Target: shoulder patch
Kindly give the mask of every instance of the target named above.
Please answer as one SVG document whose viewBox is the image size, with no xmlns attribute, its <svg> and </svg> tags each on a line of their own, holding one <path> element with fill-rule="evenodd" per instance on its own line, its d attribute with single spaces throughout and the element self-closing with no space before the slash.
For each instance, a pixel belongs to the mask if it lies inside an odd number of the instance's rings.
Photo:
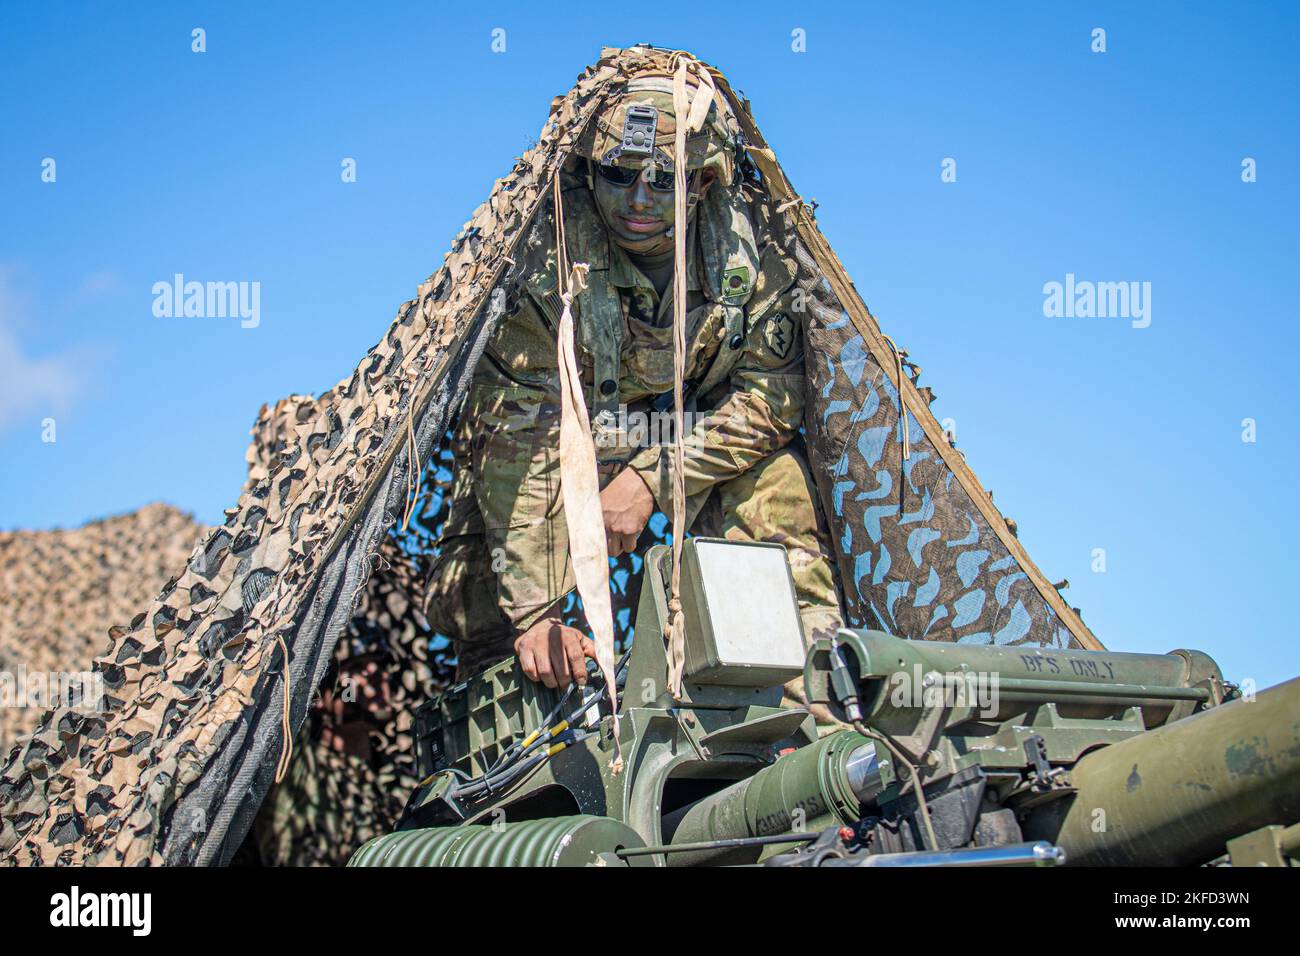
<svg viewBox="0 0 1300 956">
<path fill-rule="evenodd" d="M 781 359 L 787 358 L 794 344 L 795 330 L 793 320 L 785 312 L 779 312 L 771 315 L 766 323 L 764 330 L 764 338 L 769 349 Z"/>
</svg>

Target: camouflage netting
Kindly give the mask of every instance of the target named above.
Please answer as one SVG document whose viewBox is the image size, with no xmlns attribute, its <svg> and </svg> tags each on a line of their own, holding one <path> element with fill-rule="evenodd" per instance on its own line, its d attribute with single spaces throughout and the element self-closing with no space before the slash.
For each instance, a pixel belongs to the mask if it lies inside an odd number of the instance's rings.
<svg viewBox="0 0 1300 956">
<path fill-rule="evenodd" d="M 432 633 L 423 613 L 428 566 L 446 513 L 444 495 L 451 478 L 451 453 L 437 448 L 422 473 L 420 504 L 405 531 L 395 528 L 382 541 L 375 568 L 299 733 L 287 778 L 271 789 L 235 862 L 282 865 L 342 865 L 356 846 L 394 826 L 405 796 L 417 782 L 411 729 L 415 707 L 449 684 L 455 669 L 445 640 Z M 178 511 L 165 505 L 149 505 L 138 511 L 92 523 L 72 531 L 0 533 L 0 673 L 87 671 L 109 636 L 103 621 L 126 621 L 163 586 L 168 573 L 182 564 L 205 529 Z M 268 475 L 268 466 L 287 446 L 285 428 L 311 412 L 313 398 L 293 396 L 261 411 L 248 452 L 249 491 Z M 614 568 L 615 606 L 625 640 L 636 590 L 632 556 L 623 556 Z M 45 714 L 41 707 L 0 708 L 0 729 L 6 736 L 4 751 L 36 727 Z M 568 617 L 575 623 L 580 613 L 575 603 Z"/>
<path fill-rule="evenodd" d="M 105 649 L 111 624 L 126 621 L 159 592 L 169 576 L 183 563 L 204 530 L 189 516 L 165 504 L 155 503 L 130 513 L 95 521 L 70 530 L 0 532 L 0 673 L 18 677 L 89 671 L 93 657 Z M 0 753 L 6 753 L 19 737 L 35 730 L 44 715 L 40 706 L 0 706 Z"/>
<path fill-rule="evenodd" d="M 221 527 L 211 531 L 156 600 L 135 616 L 96 664 L 109 688 L 107 713 L 53 712 L 0 770 L 0 851 L 10 863 L 221 864 L 256 847 L 273 862 L 336 862 L 394 816 L 411 783 L 410 710 L 447 677 L 446 652 L 430 639 L 422 613 L 425 563 L 435 547 L 446 459 L 440 448 L 488 331 L 516 303 L 522 284 L 518 243 L 550 241 L 533 219 L 546 208 L 551 178 L 595 111 L 639 68 L 667 65 L 665 51 L 607 49 L 567 95 L 556 98 L 536 145 L 519 159 L 456 238 L 443 266 L 423 284 L 352 374 L 319 398 L 294 396 L 262 412 L 250 454 L 249 483 Z M 806 427 L 810 458 L 836 541 L 846 610 L 850 621 L 932 639 L 1097 646 L 1096 641 L 1032 563 L 954 448 L 950 447 L 916 384 L 899 374 L 879 329 L 739 101 L 735 101 L 750 149 L 746 189 L 766 189 L 779 203 L 775 229 L 810 299 L 802 318 L 810 347 Z M 267 799 L 285 744 L 281 730 L 286 689 L 297 752 L 280 787 Z M 423 494 L 407 529 L 395 531 L 417 488 Z M 899 389 L 911 448 L 903 459 Z M 630 564 L 614 574 L 629 593 Z M 733 96 L 723 77 L 714 73 L 720 92 Z"/>
<path fill-rule="evenodd" d="M 342 865 L 353 847 L 393 827 L 405 795 L 415 784 L 413 742 L 409 733 L 415 706 L 448 683 L 454 668 L 430 652 L 430 634 L 422 610 L 432 539 L 443 518 L 443 492 L 450 476 L 436 451 L 421 478 L 421 504 L 405 532 L 394 531 L 382 538 L 372 572 L 294 742 L 294 752 L 284 780 L 271 788 L 254 821 L 250 835 L 231 862 L 277 865 Z M 245 492 L 251 492 L 269 477 L 281 455 L 293 446 L 295 428 L 315 415 L 322 406 L 310 396 L 292 396 L 261 410 L 247 455 L 249 470 Z"/>
<path fill-rule="evenodd" d="M 411 731 L 416 707 L 452 682 L 455 669 L 446 638 L 432 632 L 423 612 L 429 567 L 446 513 L 446 493 L 451 483 L 451 455 L 445 443 L 433 451 L 421 477 L 420 503 L 405 530 L 395 527 L 383 541 L 361 600 L 295 744 L 295 752 L 285 780 L 271 788 L 234 863 L 273 865 L 342 865 L 358 845 L 393 828 L 407 796 L 418 782 Z M 265 476 L 265 467 L 284 446 L 283 425 L 297 416 L 311 399 L 296 395 L 261 413 L 249 451 L 250 488 Z M 616 560 L 610 574 L 619 647 L 626 646 L 639 582 L 639 559 L 626 554 Z M 565 614 L 570 623 L 579 624 L 580 608 L 575 598 Z M 657 514 L 651 524 L 662 540 L 667 518 Z"/>
</svg>

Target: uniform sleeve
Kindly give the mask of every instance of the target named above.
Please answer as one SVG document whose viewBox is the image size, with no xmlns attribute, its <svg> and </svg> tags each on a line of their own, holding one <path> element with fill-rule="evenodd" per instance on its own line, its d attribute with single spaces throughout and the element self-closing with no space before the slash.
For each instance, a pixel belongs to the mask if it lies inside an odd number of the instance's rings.
<svg viewBox="0 0 1300 956">
<path fill-rule="evenodd" d="M 685 490 L 688 498 L 735 477 L 787 445 L 799 430 L 803 414 L 805 380 L 802 335 L 789 290 L 759 316 L 748 322 L 744 350 L 728 379 L 726 395 L 715 409 L 696 421 L 687 438 L 685 450 Z M 628 462 L 645 480 L 661 510 L 671 513 L 671 445 L 646 448 Z"/>
</svg>

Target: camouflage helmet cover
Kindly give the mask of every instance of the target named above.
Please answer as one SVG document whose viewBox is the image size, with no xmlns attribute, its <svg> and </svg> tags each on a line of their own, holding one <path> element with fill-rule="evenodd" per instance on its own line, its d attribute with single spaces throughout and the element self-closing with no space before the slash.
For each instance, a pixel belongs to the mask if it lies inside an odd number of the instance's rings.
<svg viewBox="0 0 1300 956">
<path fill-rule="evenodd" d="M 607 162 L 622 166 L 643 167 L 650 157 L 644 152 L 623 152 L 618 149 L 623 142 L 629 108 L 650 106 L 655 112 L 654 139 L 654 156 L 660 165 L 670 164 L 674 158 L 676 119 L 673 96 L 673 79 L 670 75 L 646 73 L 632 78 L 619 96 L 605 106 L 577 147 L 577 152 L 598 163 Z M 731 182 L 740 126 L 721 96 L 715 94 L 702 128 L 686 138 L 687 169 L 713 168 L 724 186 Z M 698 88 L 692 78 L 687 87 L 688 96 L 694 98 Z"/>
</svg>

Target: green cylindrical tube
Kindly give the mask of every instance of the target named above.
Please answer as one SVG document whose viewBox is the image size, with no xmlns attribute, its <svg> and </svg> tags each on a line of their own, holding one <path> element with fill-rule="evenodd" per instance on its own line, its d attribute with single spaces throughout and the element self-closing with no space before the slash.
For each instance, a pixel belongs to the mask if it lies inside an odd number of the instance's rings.
<svg viewBox="0 0 1300 956">
<path fill-rule="evenodd" d="M 1189 715 L 1202 706 L 1218 703 L 1224 692 L 1220 671 L 1214 661 L 1202 652 L 1180 649 L 1167 654 L 1146 654 L 1033 647 L 1009 647 L 904 640 L 878 631 L 840 631 L 840 652 L 860 687 L 862 711 L 870 725 L 888 727 L 892 720 L 925 704 L 926 695 L 947 687 L 982 707 L 986 696 L 997 712 L 981 714 L 983 718 L 1004 720 L 1048 700 L 1066 717 L 1103 717 L 1130 706 L 1141 706 L 1148 727 Z M 828 703 L 839 717 L 839 705 L 829 685 L 830 641 L 818 640 L 805 662 L 805 689 L 810 701 Z M 901 717 L 905 725 L 912 717 Z"/>
<path fill-rule="evenodd" d="M 879 786 L 874 759 L 874 744 L 853 731 L 842 731 L 778 759 L 774 764 L 741 781 L 665 817 L 664 830 L 674 845 L 787 833 L 799 827 L 812 832 L 832 824 L 857 822 L 862 805 Z M 669 866 L 755 862 L 765 847 L 743 847 L 664 854 Z"/>
<path fill-rule="evenodd" d="M 1300 678 L 1259 693 L 1254 700 L 1237 700 L 1086 755 L 1072 770 L 1070 782 L 1078 790 L 1074 796 L 1054 801 L 1033 812 L 1023 824 L 1026 839 L 1047 839 L 1065 848 L 1069 865 L 1196 865 L 1222 854 L 1226 840 L 1269 824 L 1291 824 L 1300 818 Z"/>
</svg>

